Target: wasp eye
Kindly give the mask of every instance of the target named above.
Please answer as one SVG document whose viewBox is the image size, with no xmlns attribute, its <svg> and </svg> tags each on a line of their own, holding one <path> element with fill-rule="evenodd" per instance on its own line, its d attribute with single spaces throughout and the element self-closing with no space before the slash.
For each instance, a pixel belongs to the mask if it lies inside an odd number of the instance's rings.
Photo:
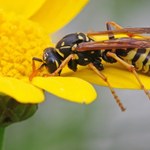
<svg viewBox="0 0 150 150">
<path fill-rule="evenodd" d="M 47 58 L 48 57 L 48 53 L 45 52 L 43 55 L 43 60 L 45 61 Z"/>
</svg>

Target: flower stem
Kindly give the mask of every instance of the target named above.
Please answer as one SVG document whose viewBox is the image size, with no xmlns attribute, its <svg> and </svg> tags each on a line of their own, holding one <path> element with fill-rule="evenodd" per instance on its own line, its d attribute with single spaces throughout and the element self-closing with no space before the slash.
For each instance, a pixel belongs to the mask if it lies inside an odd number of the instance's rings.
<svg viewBox="0 0 150 150">
<path fill-rule="evenodd" d="M 5 127 L 0 127 L 0 150 L 3 150 L 3 145 L 4 135 Z"/>
</svg>

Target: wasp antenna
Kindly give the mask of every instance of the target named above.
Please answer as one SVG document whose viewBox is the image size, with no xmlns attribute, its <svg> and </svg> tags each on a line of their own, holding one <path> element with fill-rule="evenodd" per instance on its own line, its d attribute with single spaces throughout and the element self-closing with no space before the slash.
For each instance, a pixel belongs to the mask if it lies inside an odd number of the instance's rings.
<svg viewBox="0 0 150 150">
<path fill-rule="evenodd" d="M 29 77 L 29 81 L 33 81 L 31 80 L 36 76 L 38 72 L 36 71 L 32 72 L 32 73 Z"/>
<path fill-rule="evenodd" d="M 91 63 L 90 62 L 89 66 L 97 75 L 103 79 L 103 82 L 104 80 L 107 84 L 115 100 L 119 107 L 120 107 L 121 111 L 125 111 L 126 109 L 123 105 L 121 101 L 116 93 L 108 81 L 106 76 L 105 76 Z"/>
<path fill-rule="evenodd" d="M 32 65 L 32 72 L 30 76 L 29 77 L 29 81 L 33 81 L 32 80 L 40 71 L 41 73 L 42 68 L 46 65 L 43 63 L 37 70 L 34 65 L 33 67 Z"/>
</svg>

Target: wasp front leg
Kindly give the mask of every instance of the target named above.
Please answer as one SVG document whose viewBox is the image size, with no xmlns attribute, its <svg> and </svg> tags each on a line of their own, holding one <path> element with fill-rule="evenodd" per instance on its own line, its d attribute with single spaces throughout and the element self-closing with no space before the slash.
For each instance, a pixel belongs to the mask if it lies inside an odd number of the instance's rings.
<svg viewBox="0 0 150 150">
<path fill-rule="evenodd" d="M 68 64 L 70 60 L 73 60 L 75 56 L 73 55 L 75 54 L 71 54 L 64 60 L 63 60 L 59 67 L 50 75 L 54 76 L 58 74 L 59 74 L 60 71 Z"/>
<path fill-rule="evenodd" d="M 107 52 L 107 56 L 114 58 L 114 59 L 124 66 L 131 72 L 133 73 L 141 87 L 141 89 L 143 89 L 145 93 L 148 97 L 150 100 L 150 94 L 147 89 L 146 89 L 144 85 L 140 79 L 136 71 L 134 66 L 129 64 L 123 60 L 119 58 L 116 54 L 111 52 Z"/>
</svg>

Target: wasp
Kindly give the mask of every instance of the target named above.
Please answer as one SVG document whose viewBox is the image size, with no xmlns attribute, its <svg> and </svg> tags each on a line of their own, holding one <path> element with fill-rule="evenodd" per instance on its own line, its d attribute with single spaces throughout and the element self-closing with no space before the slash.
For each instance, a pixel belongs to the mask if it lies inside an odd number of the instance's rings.
<svg viewBox="0 0 150 150">
<path fill-rule="evenodd" d="M 105 31 L 82 33 L 82 32 L 69 34 L 65 36 L 57 43 L 55 47 L 49 47 L 44 50 L 42 59 L 35 57 L 32 58 L 32 73 L 29 78 L 30 80 L 40 72 L 43 67 L 47 68 L 50 76 L 60 75 L 63 68 L 67 65 L 72 71 L 77 71 L 77 65 L 85 66 L 89 66 L 108 86 L 114 98 L 122 111 L 125 111 L 125 108 L 107 78 L 102 72 L 104 68 L 102 60 L 110 63 L 114 63 L 118 62 L 132 73 L 133 73 L 137 80 L 139 84 L 144 91 L 150 100 L 150 94 L 143 84 L 138 75 L 137 71 L 142 72 L 146 74 L 150 73 L 150 37 L 141 35 L 142 34 L 146 34 L 150 33 L 150 28 L 124 28 L 114 22 L 107 22 L 106 25 L 107 30 Z M 109 40 L 99 40 L 97 41 L 93 39 L 93 37 L 99 35 L 107 35 Z M 40 67 L 36 70 L 35 61 L 38 61 L 42 63 Z M 118 38 L 114 36 L 118 35 L 116 34 L 120 34 L 127 35 Z M 136 35 L 140 38 L 135 38 Z"/>
</svg>

